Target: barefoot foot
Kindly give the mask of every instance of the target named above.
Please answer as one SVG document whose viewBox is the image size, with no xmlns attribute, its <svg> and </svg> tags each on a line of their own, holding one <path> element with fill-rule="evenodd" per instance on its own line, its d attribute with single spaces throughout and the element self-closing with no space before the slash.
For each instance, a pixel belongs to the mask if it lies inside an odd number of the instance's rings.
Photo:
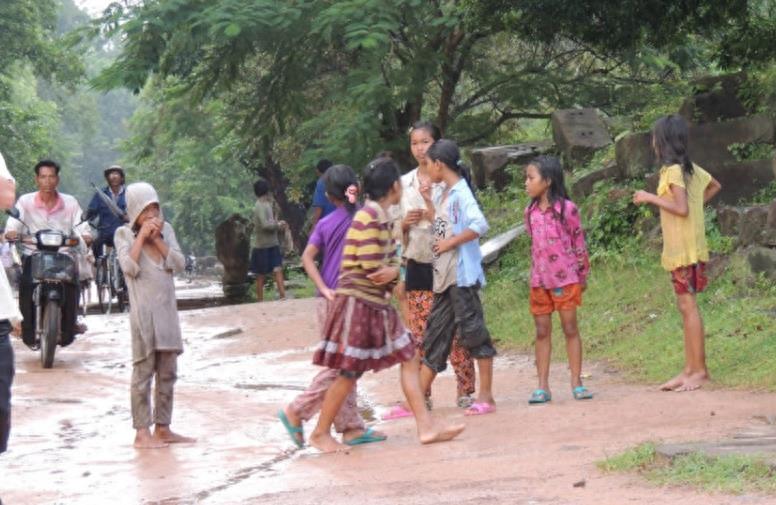
<svg viewBox="0 0 776 505">
<path fill-rule="evenodd" d="M 312 446 L 324 453 L 329 453 L 346 451 L 348 447 L 340 443 L 329 434 L 318 434 L 314 432 L 310 435 L 308 442 Z"/>
<path fill-rule="evenodd" d="M 668 381 L 661 385 L 659 389 L 662 391 L 673 391 L 677 388 L 683 385 L 686 377 L 688 377 L 686 373 L 682 372 L 672 379 Z"/>
<path fill-rule="evenodd" d="M 168 447 L 169 444 L 152 436 L 149 429 L 138 429 L 133 445 L 137 449 L 156 449 Z"/>
<path fill-rule="evenodd" d="M 450 424 L 438 422 L 430 429 L 419 432 L 419 436 L 421 444 L 428 444 L 448 441 L 453 439 L 465 430 L 465 424 Z"/>
<path fill-rule="evenodd" d="M 168 444 L 177 443 L 194 443 L 198 440 L 196 438 L 188 437 L 174 432 L 167 426 L 163 426 L 157 425 L 154 431 L 153 437 Z"/>
<path fill-rule="evenodd" d="M 682 384 L 674 389 L 674 391 L 679 392 L 688 392 L 698 390 L 710 380 L 708 373 L 704 371 L 691 374 L 686 376 Z"/>
</svg>

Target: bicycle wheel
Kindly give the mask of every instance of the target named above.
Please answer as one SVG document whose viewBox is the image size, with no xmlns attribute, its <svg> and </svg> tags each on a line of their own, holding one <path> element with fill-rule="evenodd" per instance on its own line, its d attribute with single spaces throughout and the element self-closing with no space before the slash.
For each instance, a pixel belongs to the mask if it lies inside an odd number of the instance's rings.
<svg viewBox="0 0 776 505">
<path fill-rule="evenodd" d="M 108 269 L 107 268 L 106 259 L 103 257 L 98 260 L 95 280 L 97 291 L 98 303 L 102 314 L 110 313 L 112 304 L 111 288 Z"/>
</svg>

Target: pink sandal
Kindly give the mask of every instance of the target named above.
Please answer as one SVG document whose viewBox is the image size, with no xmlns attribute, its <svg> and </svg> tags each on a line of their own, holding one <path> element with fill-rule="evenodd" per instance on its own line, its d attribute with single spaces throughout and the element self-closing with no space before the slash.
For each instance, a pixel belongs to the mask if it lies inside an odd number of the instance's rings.
<svg viewBox="0 0 776 505">
<path fill-rule="evenodd" d="M 411 417 L 414 415 L 412 412 L 402 405 L 394 405 L 388 412 L 382 416 L 382 420 L 393 420 L 402 418 Z"/>
<path fill-rule="evenodd" d="M 496 406 L 489 403 L 481 402 L 475 402 L 465 411 L 465 415 L 468 416 L 483 415 L 493 413 L 496 411 Z"/>
</svg>

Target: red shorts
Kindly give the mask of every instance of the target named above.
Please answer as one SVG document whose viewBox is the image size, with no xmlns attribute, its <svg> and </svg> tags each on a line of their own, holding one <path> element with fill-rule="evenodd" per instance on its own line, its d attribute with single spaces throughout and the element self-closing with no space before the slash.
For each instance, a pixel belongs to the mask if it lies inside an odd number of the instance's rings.
<svg viewBox="0 0 776 505">
<path fill-rule="evenodd" d="M 702 292 L 708 286 L 708 279 L 705 274 L 705 263 L 699 261 L 699 263 L 678 268 L 671 272 L 672 283 L 676 294 L 693 294 Z"/>
<path fill-rule="evenodd" d="M 554 311 L 567 310 L 572 310 L 582 305 L 582 286 L 579 284 L 571 284 L 560 288 L 548 289 L 537 287 L 532 287 L 530 293 L 530 312 L 534 315 L 545 315 L 550 314 Z"/>
</svg>

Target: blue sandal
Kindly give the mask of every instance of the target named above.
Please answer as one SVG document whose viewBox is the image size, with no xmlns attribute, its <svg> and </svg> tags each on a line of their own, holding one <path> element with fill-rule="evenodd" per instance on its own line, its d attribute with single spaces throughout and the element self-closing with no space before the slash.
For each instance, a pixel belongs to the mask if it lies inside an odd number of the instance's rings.
<svg viewBox="0 0 776 505">
<path fill-rule="evenodd" d="M 547 403 L 551 401 L 551 395 L 546 391 L 542 389 L 537 389 L 533 391 L 529 400 L 529 404 L 543 404 Z"/>
<path fill-rule="evenodd" d="M 372 428 L 367 428 L 363 434 L 351 440 L 345 442 L 346 445 L 353 446 L 371 443 L 384 441 L 388 438 L 386 436 L 376 435 Z"/>
<path fill-rule="evenodd" d="M 292 425 L 285 413 L 282 409 L 278 411 L 277 416 L 285 428 L 291 439 L 296 446 L 300 449 L 304 447 L 304 435 L 302 426 L 296 426 Z M 298 434 L 301 438 L 301 440 L 297 436 Z"/>
<path fill-rule="evenodd" d="M 584 386 L 580 386 L 573 388 L 572 392 L 575 400 L 584 400 L 593 399 L 593 394 Z"/>
</svg>

